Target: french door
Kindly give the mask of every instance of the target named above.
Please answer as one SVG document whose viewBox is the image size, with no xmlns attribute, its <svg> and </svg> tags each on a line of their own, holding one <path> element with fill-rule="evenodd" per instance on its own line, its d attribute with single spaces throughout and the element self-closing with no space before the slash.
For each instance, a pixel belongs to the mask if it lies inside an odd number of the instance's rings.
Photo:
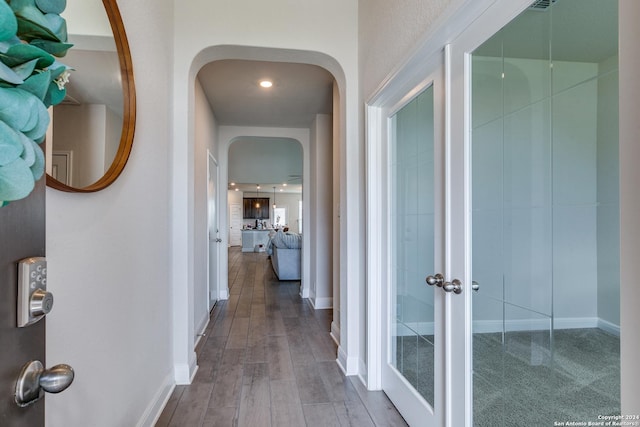
<svg viewBox="0 0 640 427">
<path fill-rule="evenodd" d="M 485 8 L 466 20 L 457 37 L 433 38 L 451 43 L 409 62 L 368 104 L 368 237 L 369 291 L 368 380 L 370 387 L 383 389 L 411 426 L 468 426 L 553 425 L 568 420 L 587 423 L 621 415 L 620 278 L 620 200 L 626 196 L 619 189 L 624 180 L 618 166 L 618 95 L 617 0 L 505 1 L 483 1 Z"/>
<path fill-rule="evenodd" d="M 410 425 L 423 426 L 442 426 L 452 415 L 446 413 L 446 383 L 465 381 L 452 366 L 465 366 L 465 328 L 451 326 L 452 320 L 464 316 L 464 295 L 462 283 L 452 274 L 451 265 L 452 238 L 464 230 L 449 228 L 452 202 L 447 194 L 452 183 L 447 174 L 451 154 L 445 145 L 445 99 L 444 50 L 422 65 L 428 73 L 396 96 L 383 97 L 375 101 L 381 107 L 369 109 L 369 120 L 383 131 L 368 135 L 372 142 L 368 155 L 369 164 L 373 166 L 368 177 L 371 187 L 384 190 L 369 193 L 370 226 L 379 230 L 370 229 L 369 261 L 377 271 L 370 276 L 371 289 L 370 302 L 374 307 L 377 289 L 381 311 L 370 313 L 372 323 L 379 314 L 381 334 L 369 333 L 370 362 L 378 357 L 379 370 L 370 369 L 369 382 L 382 388 Z M 465 412 L 460 411 L 454 418 Z"/>
</svg>

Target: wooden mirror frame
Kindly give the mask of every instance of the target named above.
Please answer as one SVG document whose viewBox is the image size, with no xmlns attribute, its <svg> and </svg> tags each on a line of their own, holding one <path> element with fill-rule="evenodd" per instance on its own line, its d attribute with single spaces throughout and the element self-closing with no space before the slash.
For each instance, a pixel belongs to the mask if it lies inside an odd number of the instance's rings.
<svg viewBox="0 0 640 427">
<path fill-rule="evenodd" d="M 136 119 L 136 97 L 132 63 L 129 46 L 121 16 L 117 5 L 116 0 L 102 0 L 113 34 L 119 60 L 123 95 L 123 122 L 119 146 L 111 166 L 99 180 L 85 187 L 78 188 L 67 185 L 46 174 L 46 186 L 67 192 L 75 192 L 86 193 L 99 191 L 107 187 L 115 181 L 121 173 L 128 160 L 133 142 Z"/>
</svg>

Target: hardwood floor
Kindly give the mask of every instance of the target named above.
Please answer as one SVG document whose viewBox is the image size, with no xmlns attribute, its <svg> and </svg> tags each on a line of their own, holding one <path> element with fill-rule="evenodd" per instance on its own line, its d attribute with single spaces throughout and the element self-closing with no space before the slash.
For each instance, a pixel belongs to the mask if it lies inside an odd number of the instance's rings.
<svg viewBox="0 0 640 427">
<path fill-rule="evenodd" d="M 212 313 L 210 323 L 197 348 L 199 369 L 192 385 L 176 387 L 156 426 L 204 427 L 221 426 L 257 427 L 264 426 L 282 427 L 287 426 L 406 426 L 405 422 L 383 392 L 368 392 L 357 377 L 345 377 L 336 362 L 336 347 L 330 336 L 331 310 L 314 310 L 308 302 L 299 297 L 299 281 L 278 282 L 265 253 L 241 253 L 239 248 L 231 248 L 229 254 L 230 299 L 217 303 Z"/>
</svg>

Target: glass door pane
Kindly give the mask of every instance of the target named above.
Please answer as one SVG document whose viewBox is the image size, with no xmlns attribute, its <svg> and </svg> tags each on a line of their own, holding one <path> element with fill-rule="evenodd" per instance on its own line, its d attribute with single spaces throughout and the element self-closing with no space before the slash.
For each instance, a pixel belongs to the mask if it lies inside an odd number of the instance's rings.
<svg viewBox="0 0 640 427">
<path fill-rule="evenodd" d="M 474 426 L 553 425 L 555 421 L 596 422 L 599 415 L 619 415 L 619 268 L 617 86 L 617 0 L 566 0 L 536 3 L 472 53 L 472 274 L 480 289 L 473 295 Z"/>
<path fill-rule="evenodd" d="M 387 362 L 383 370 L 383 387 L 408 422 L 419 422 L 423 425 L 430 425 L 427 417 L 433 415 L 434 399 L 435 345 L 436 329 L 434 322 L 434 288 L 425 284 L 425 277 L 434 274 L 434 237 L 435 227 L 434 204 L 434 91 L 431 85 L 409 102 L 390 118 L 391 133 L 389 151 L 390 191 L 389 218 L 390 222 L 389 243 L 390 268 L 388 309 L 389 323 Z"/>
</svg>

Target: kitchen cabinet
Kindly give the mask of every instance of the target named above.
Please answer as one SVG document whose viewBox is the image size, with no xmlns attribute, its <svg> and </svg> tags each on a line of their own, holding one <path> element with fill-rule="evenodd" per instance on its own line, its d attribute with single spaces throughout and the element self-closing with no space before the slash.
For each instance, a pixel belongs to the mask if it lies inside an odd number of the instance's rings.
<svg viewBox="0 0 640 427">
<path fill-rule="evenodd" d="M 270 202 L 269 198 L 243 198 L 243 218 L 258 219 L 263 219 L 268 220 L 270 216 L 269 211 Z M 259 203 L 260 207 L 258 208 L 256 207 L 256 203 Z"/>
</svg>

